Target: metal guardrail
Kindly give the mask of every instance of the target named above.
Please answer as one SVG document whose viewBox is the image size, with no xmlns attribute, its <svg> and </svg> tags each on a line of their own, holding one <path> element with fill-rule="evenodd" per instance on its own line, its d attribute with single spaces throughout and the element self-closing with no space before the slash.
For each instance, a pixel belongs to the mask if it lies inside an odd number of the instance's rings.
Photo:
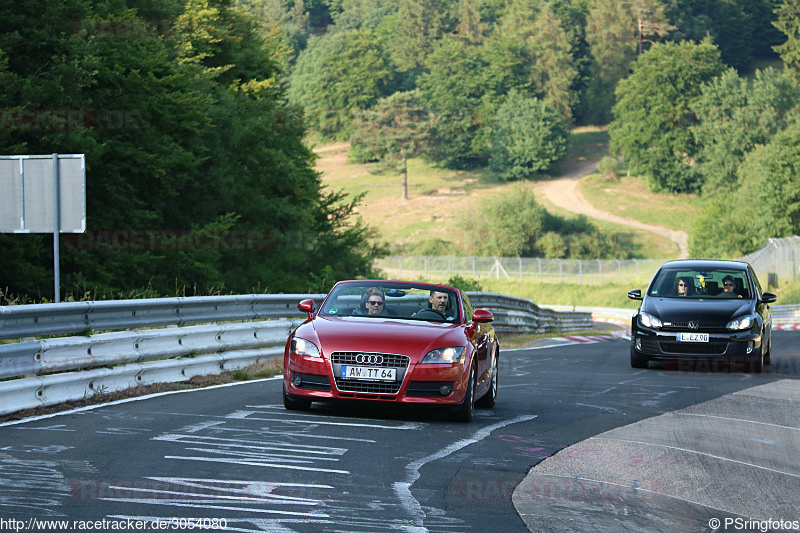
<svg viewBox="0 0 800 533">
<path fill-rule="evenodd" d="M 300 299 L 312 298 L 319 305 L 325 295 L 255 295 L 85 302 L 0 307 L 0 338 L 21 340 L 0 345 L 0 378 L 19 378 L 0 382 L 0 415 L 28 408 L 51 405 L 147 384 L 184 381 L 194 376 L 212 374 L 244 368 L 254 363 L 281 359 L 286 340 L 291 331 L 307 317 L 295 308 Z M 542 332 L 588 328 L 591 324 L 591 313 L 576 311 L 562 312 L 540 308 L 528 300 L 492 293 L 468 293 L 473 305 L 493 312 L 497 332 Z M 35 339 L 29 338 L 64 334 L 73 336 Z"/>
<path fill-rule="evenodd" d="M 496 331 L 502 333 L 544 333 L 556 331 L 567 331 L 581 329 L 587 329 L 591 327 L 591 313 L 586 311 L 566 310 L 560 310 L 540 307 L 529 300 L 495 293 L 479 292 L 467 292 L 474 308 L 483 308 L 492 311 L 495 318 L 493 322 Z"/>
<path fill-rule="evenodd" d="M 301 298 L 312 298 L 319 304 L 325 295 L 233 295 L 226 296 L 187 297 L 75 302 L 55 304 L 40 304 L 0 307 L 0 339 L 12 339 L 47 335 L 72 334 L 123 329 L 134 327 L 155 327 L 229 321 L 252 320 L 301 316 L 295 307 Z"/>
<path fill-rule="evenodd" d="M 777 305 L 771 307 L 773 319 L 773 324 L 784 325 L 800 324 L 800 305 Z"/>
</svg>

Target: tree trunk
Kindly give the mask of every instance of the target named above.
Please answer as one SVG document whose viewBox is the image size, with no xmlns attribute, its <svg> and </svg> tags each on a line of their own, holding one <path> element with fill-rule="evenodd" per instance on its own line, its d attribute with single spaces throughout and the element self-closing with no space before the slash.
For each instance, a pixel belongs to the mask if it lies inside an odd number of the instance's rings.
<svg viewBox="0 0 800 533">
<path fill-rule="evenodd" d="M 407 159 L 405 154 L 405 150 L 401 147 L 402 169 L 402 193 L 401 200 L 408 200 L 407 165 Z"/>
</svg>

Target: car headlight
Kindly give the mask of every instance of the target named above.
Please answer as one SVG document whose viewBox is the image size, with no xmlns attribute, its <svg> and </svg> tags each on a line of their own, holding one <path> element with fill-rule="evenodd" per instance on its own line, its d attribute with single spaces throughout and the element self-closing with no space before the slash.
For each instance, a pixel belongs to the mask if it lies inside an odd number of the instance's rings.
<svg viewBox="0 0 800 533">
<path fill-rule="evenodd" d="M 464 351 L 464 347 L 447 347 L 430 351 L 423 359 L 420 363 L 425 364 L 438 364 L 455 363 L 459 362 Z"/>
<path fill-rule="evenodd" d="M 744 330 L 752 328 L 756 321 L 755 317 L 752 315 L 746 315 L 737 318 L 729 322 L 726 327 L 731 330 Z"/>
<path fill-rule="evenodd" d="M 292 354 L 293 354 L 311 357 L 321 357 L 319 349 L 313 342 L 297 337 L 293 337 L 291 343 L 290 349 Z"/>
<path fill-rule="evenodd" d="M 650 314 L 644 312 L 640 312 L 639 316 L 639 320 L 642 325 L 646 327 L 658 328 L 662 327 L 662 323 L 660 319 Z"/>
</svg>

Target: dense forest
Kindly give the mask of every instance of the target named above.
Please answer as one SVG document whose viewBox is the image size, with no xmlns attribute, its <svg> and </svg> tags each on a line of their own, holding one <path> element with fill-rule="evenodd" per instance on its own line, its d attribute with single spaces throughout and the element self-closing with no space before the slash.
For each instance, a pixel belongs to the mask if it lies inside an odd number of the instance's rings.
<svg viewBox="0 0 800 533">
<path fill-rule="evenodd" d="M 700 195 L 708 206 L 690 230 L 690 253 L 699 256 L 733 256 L 754 251 L 768 238 L 800 233 L 800 88 L 800 0 L 33 0 L 0 6 L 0 114 L 0 154 L 85 153 L 90 239 L 67 239 L 61 263 L 64 292 L 76 296 L 117 297 L 138 292 L 156 295 L 224 292 L 324 290 L 331 280 L 368 274 L 372 257 L 381 252 L 371 232 L 353 214 L 359 200 L 322 187 L 308 143 L 309 135 L 351 142 L 354 161 L 377 161 L 399 169 L 408 157 L 422 157 L 446 169 L 488 168 L 497 181 L 530 181 L 551 170 L 565 154 L 569 129 L 577 125 L 607 125 L 612 145 L 603 172 L 625 171 L 642 178 L 653 191 Z M 52 236 L 27 234 L 0 234 L 0 293 L 52 297 Z M 526 224 L 527 240 L 556 255 L 569 256 L 564 237 L 593 229 L 550 221 L 527 199 L 532 215 Z M 594 236 L 586 250 L 608 249 L 610 240 Z M 108 236 L 128 232 L 120 241 Z M 133 249 L 131 240 L 148 243 Z"/>
</svg>

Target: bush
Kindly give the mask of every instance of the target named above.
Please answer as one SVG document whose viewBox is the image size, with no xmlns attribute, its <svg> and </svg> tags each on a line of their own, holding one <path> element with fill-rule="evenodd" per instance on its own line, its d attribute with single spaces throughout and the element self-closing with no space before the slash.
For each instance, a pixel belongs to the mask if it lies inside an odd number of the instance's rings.
<svg viewBox="0 0 800 533">
<path fill-rule="evenodd" d="M 603 178 L 604 179 L 610 181 L 614 181 L 618 179 L 618 173 L 617 175 L 618 166 L 618 162 L 615 158 L 608 156 L 604 156 L 601 160 L 598 165 L 598 170 Z"/>
<path fill-rule="evenodd" d="M 498 178 L 504 181 L 526 179 L 539 172 L 546 171 L 566 155 L 567 149 L 568 131 L 560 115 L 538 99 L 523 96 L 513 89 L 498 110 L 492 129 L 489 166 Z"/>
<path fill-rule="evenodd" d="M 447 280 L 446 284 L 457 288 L 463 291 L 483 291 L 481 284 L 478 280 L 469 278 L 469 279 L 461 277 L 460 275 L 456 274 Z"/>
</svg>

